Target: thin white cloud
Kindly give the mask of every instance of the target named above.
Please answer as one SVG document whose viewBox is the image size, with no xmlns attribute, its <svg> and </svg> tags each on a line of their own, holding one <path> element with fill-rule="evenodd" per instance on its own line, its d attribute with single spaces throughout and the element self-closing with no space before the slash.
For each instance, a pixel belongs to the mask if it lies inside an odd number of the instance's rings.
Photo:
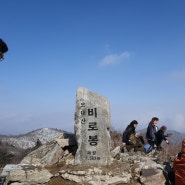
<svg viewBox="0 0 185 185">
<path fill-rule="evenodd" d="M 185 68 L 179 71 L 176 71 L 172 73 L 172 77 L 174 77 L 176 79 L 185 79 Z"/>
<path fill-rule="evenodd" d="M 180 132 L 184 132 L 185 131 L 184 126 L 185 119 L 185 115 L 181 113 L 180 115 L 180 113 L 174 116 L 173 124 L 174 122 L 173 127 L 173 129 L 179 131 Z"/>
<path fill-rule="evenodd" d="M 127 52 L 124 52 L 120 54 L 113 54 L 105 56 L 100 62 L 99 64 L 102 66 L 112 65 L 120 63 L 128 59 L 129 59 L 130 55 L 130 53 L 126 51 Z"/>
</svg>

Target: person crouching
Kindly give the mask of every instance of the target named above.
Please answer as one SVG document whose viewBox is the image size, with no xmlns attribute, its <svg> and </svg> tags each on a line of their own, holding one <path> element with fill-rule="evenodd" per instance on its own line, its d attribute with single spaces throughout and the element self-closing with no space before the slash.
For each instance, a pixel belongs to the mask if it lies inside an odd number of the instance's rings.
<svg viewBox="0 0 185 185">
<path fill-rule="evenodd" d="M 122 148 L 126 147 L 126 148 L 128 152 L 132 149 L 134 149 L 135 153 L 137 151 L 143 151 L 143 148 L 144 140 L 142 136 L 137 135 L 135 130 L 138 124 L 139 123 L 135 120 L 134 120 L 132 121 L 131 121 L 129 125 L 127 127 L 123 133 L 122 138 Z M 123 150 L 122 151 L 123 153 Z"/>
</svg>

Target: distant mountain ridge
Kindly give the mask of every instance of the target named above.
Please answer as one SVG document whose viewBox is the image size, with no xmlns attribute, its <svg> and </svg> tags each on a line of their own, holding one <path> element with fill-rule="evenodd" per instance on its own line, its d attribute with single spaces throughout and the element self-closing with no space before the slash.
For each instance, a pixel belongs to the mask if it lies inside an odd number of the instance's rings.
<svg viewBox="0 0 185 185">
<path fill-rule="evenodd" d="M 31 132 L 24 134 L 12 136 L 0 135 L 0 141 L 4 143 L 8 143 L 8 144 L 13 146 L 19 148 L 25 149 L 34 147 L 38 139 L 40 140 L 43 145 L 45 143 L 52 140 L 62 133 L 67 132 L 58 129 L 50 128 L 41 128 L 36 130 L 35 130 Z"/>
<path fill-rule="evenodd" d="M 169 142 L 172 143 L 176 144 L 177 142 L 177 144 L 182 142 L 183 139 L 185 139 L 185 134 L 183 133 L 182 133 L 175 131 L 169 130 L 165 132 L 168 133 L 172 133 L 173 134 L 172 137 L 168 138 Z"/>
<path fill-rule="evenodd" d="M 172 133 L 172 136 L 169 138 L 168 139 L 169 142 L 174 144 L 178 144 L 182 142 L 183 139 L 185 139 L 185 134 L 183 133 L 182 133 L 175 131 L 171 130 L 167 130 L 165 133 L 165 134 Z M 139 130 L 138 132 L 145 137 L 146 131 L 148 129 L 144 128 L 146 129 Z"/>
<path fill-rule="evenodd" d="M 12 146 L 17 148 L 26 149 L 31 148 L 35 146 L 38 139 L 40 140 L 42 144 L 44 144 L 50 141 L 55 139 L 57 137 L 62 133 L 68 133 L 70 132 L 60 130 L 55 128 L 41 128 L 24 134 L 12 136 L 0 135 L 0 140 L 2 143 L 6 143 Z M 169 142 L 174 144 L 178 144 L 182 142 L 183 139 L 185 139 L 185 134 L 175 131 L 171 130 L 167 130 L 166 133 L 171 133 L 173 134 L 172 137 L 168 138 Z M 139 132 L 145 139 L 146 129 L 147 128 L 140 130 L 136 131 Z"/>
</svg>

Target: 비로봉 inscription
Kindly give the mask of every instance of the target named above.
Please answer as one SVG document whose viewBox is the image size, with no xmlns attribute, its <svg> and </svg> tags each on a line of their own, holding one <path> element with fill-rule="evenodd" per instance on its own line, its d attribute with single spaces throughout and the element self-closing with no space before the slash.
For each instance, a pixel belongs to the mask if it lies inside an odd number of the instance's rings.
<svg viewBox="0 0 185 185">
<path fill-rule="evenodd" d="M 109 163 L 110 151 L 110 135 L 109 131 L 110 125 L 110 117 L 109 102 L 103 97 L 84 88 L 80 87 L 77 91 L 76 100 L 75 124 L 75 130 L 78 146 L 77 151 L 75 155 L 75 163 L 83 165 L 106 165 Z"/>
</svg>

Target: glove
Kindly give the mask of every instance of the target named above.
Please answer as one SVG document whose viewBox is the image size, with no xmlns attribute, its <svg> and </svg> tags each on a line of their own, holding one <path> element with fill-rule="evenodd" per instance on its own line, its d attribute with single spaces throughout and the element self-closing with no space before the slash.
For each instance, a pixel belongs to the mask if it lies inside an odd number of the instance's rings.
<svg viewBox="0 0 185 185">
<path fill-rule="evenodd" d="M 122 143 L 122 147 L 125 147 L 126 145 L 126 143 Z"/>
<path fill-rule="evenodd" d="M 171 137 L 173 134 L 172 133 L 168 133 L 167 136 L 167 137 Z"/>
<path fill-rule="evenodd" d="M 170 141 L 166 140 L 166 144 L 169 144 L 169 142 Z"/>
</svg>

